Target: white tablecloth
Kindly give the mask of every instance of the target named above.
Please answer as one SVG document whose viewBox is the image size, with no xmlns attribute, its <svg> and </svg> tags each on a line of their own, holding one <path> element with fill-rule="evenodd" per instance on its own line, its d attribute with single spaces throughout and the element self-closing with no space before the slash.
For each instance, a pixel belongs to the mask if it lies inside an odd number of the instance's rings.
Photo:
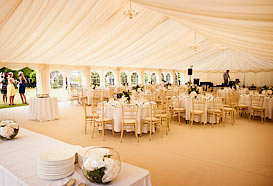
<svg viewBox="0 0 273 186">
<path fill-rule="evenodd" d="M 8 141 L 0 141 L 0 186 L 24 186 L 28 185 L 37 186 L 59 186 L 65 184 L 70 178 L 74 178 L 80 182 L 84 182 L 90 185 L 87 179 L 84 178 L 81 171 L 75 163 L 75 172 L 70 176 L 66 178 L 52 181 L 42 180 L 37 175 L 37 168 L 39 156 L 41 153 L 46 151 L 51 148 L 62 145 L 62 146 L 69 145 L 65 143 L 49 137 L 29 131 L 25 129 L 21 128 L 18 135 L 15 139 Z M 150 178 L 149 171 L 126 163 L 122 163 L 121 167 L 121 171 L 119 175 L 116 180 L 106 185 L 111 186 L 127 186 L 131 185 L 136 186 L 151 186 L 151 182 Z M 95 186 L 100 186 L 97 184 L 91 184 Z"/>
<path fill-rule="evenodd" d="M 121 107 L 115 107 L 108 105 L 110 106 L 105 106 L 105 110 L 104 117 L 110 118 L 113 119 L 114 125 L 114 131 L 116 132 L 120 132 L 121 130 L 122 111 Z M 138 133 L 139 135 L 141 132 L 141 125 L 143 121 L 141 120 L 145 117 L 151 116 L 150 115 L 150 106 L 140 106 L 138 109 L 137 121 Z M 148 131 L 146 124 L 142 129 L 142 133 L 147 133 Z M 153 131 L 151 132 L 154 132 L 154 128 Z M 110 126 L 109 129 L 111 129 Z M 132 129 L 132 127 L 129 128 Z M 107 128 L 108 130 L 108 125 Z M 130 131 L 129 129 L 128 131 Z"/>
<path fill-rule="evenodd" d="M 57 97 L 42 98 L 32 97 L 29 100 L 29 117 L 31 120 L 44 121 L 54 120 L 59 118 L 59 114 L 58 103 Z"/>
<path fill-rule="evenodd" d="M 87 97 L 87 103 L 89 106 L 92 102 L 93 95 L 94 96 L 96 96 L 100 98 L 107 97 L 109 97 L 109 91 L 107 90 L 103 90 L 88 88 L 89 89 L 84 89 L 83 91 L 83 95 Z"/>
<path fill-rule="evenodd" d="M 267 118 L 272 119 L 273 111 L 273 98 L 271 97 L 265 97 L 264 100 L 265 116 Z M 239 102 L 241 104 L 247 105 L 248 107 L 248 111 L 250 114 L 251 108 L 251 99 L 250 95 L 240 95 Z M 260 112 L 256 112 L 255 115 L 260 115 Z"/>
</svg>

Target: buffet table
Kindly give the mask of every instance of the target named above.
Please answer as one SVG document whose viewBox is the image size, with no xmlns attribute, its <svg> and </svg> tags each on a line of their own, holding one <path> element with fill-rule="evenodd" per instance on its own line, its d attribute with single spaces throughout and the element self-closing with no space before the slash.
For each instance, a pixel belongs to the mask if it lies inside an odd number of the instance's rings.
<svg viewBox="0 0 273 186">
<path fill-rule="evenodd" d="M 59 118 L 59 114 L 58 103 L 57 97 L 40 98 L 36 97 L 31 97 L 29 100 L 29 117 L 31 120 L 42 121 L 47 121 L 54 120 Z"/>
<path fill-rule="evenodd" d="M 73 178 L 80 182 L 86 183 L 87 185 L 91 185 L 86 178 L 83 176 L 81 171 L 75 163 L 75 172 L 70 176 L 66 178 L 52 181 L 44 180 L 40 179 L 37 175 L 37 169 L 38 161 L 40 154 L 46 151 L 51 148 L 58 146 L 63 146 L 70 145 L 65 143 L 49 137 L 26 130 L 27 129 L 20 128 L 19 134 L 15 139 L 7 141 L 0 141 L 0 186 L 24 186 L 28 185 L 39 186 L 55 186 L 64 185 L 69 179 Z M 138 186 L 150 186 L 151 182 L 149 172 L 147 170 L 124 163 L 122 163 L 121 167 L 121 171 L 119 175 L 116 180 L 106 185 L 111 186 L 127 186 L 131 185 Z M 98 184 L 91 184 L 96 185 Z"/>
</svg>

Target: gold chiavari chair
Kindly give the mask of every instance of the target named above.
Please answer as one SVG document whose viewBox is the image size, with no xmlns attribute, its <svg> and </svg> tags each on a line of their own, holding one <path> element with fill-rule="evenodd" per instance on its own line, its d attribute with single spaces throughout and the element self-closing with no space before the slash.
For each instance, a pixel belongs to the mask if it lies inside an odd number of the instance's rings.
<svg viewBox="0 0 273 186">
<path fill-rule="evenodd" d="M 261 95 L 257 96 L 251 96 L 251 109 L 249 117 L 249 121 L 251 118 L 251 116 L 254 118 L 256 112 L 260 112 L 261 114 L 261 119 L 262 123 L 263 123 L 265 116 L 264 100 L 264 96 L 260 96 Z"/>
<path fill-rule="evenodd" d="M 155 127 L 159 126 L 160 128 L 161 137 L 163 137 L 162 130 L 162 122 L 161 124 L 160 119 L 156 118 L 156 114 L 158 114 L 159 110 L 158 112 L 157 104 L 150 104 L 150 116 L 143 118 L 143 125 L 148 125 L 150 129 L 150 135 L 149 140 L 151 141 L 152 130 L 154 126 Z M 141 130 L 142 132 L 142 128 L 141 126 Z"/>
<path fill-rule="evenodd" d="M 161 125 L 162 127 L 164 122 L 166 127 L 166 135 L 168 135 L 168 133 L 170 130 L 171 117 L 170 113 L 171 109 L 170 107 L 169 100 L 168 101 L 167 97 L 162 97 L 161 103 L 162 104 L 158 105 L 158 113 L 154 116 L 160 120 Z"/>
<path fill-rule="evenodd" d="M 209 115 L 207 116 L 212 115 L 213 117 L 212 128 L 213 126 L 213 125 L 215 122 L 216 124 L 218 117 L 221 122 L 222 120 L 223 126 L 225 126 L 223 121 L 224 115 L 224 105 L 221 98 L 219 97 L 213 97 L 212 104 L 212 108 L 208 109 L 207 114 Z"/>
<path fill-rule="evenodd" d="M 85 118 L 85 135 L 86 133 L 88 121 L 89 123 L 90 121 L 90 125 L 95 125 L 95 123 L 94 123 L 96 118 L 98 118 L 98 113 L 97 115 L 94 111 L 94 105 L 92 104 L 91 106 L 90 113 L 88 113 L 88 109 L 86 108 L 88 108 L 86 102 L 87 100 L 84 98 L 83 97 L 81 101 L 82 103 L 84 108 Z"/>
<path fill-rule="evenodd" d="M 191 126 L 192 128 L 194 117 L 195 116 L 199 116 L 200 118 L 200 123 L 203 123 L 205 126 L 205 121 L 204 117 L 205 111 L 205 99 L 204 99 L 201 97 L 197 96 L 196 98 L 192 98 L 192 108 L 190 112 L 190 120 Z"/>
<path fill-rule="evenodd" d="M 225 99 L 226 103 L 224 106 L 224 111 L 225 115 L 224 113 L 225 119 L 227 115 L 229 115 L 231 119 L 231 124 L 233 125 L 235 122 L 235 107 L 237 103 L 237 99 L 236 96 L 235 96 L 231 93 L 229 93 L 227 98 Z"/>
<path fill-rule="evenodd" d="M 112 119 L 110 118 L 108 118 L 104 117 L 105 107 L 104 103 L 101 103 L 97 105 L 97 108 L 99 117 L 95 119 L 95 125 L 93 125 L 93 127 L 92 138 L 93 138 L 95 127 L 96 126 L 97 126 L 101 127 L 102 133 L 103 142 L 104 140 L 105 128 L 107 124 L 112 126 L 112 133 L 114 137 L 114 124 Z"/>
<path fill-rule="evenodd" d="M 132 127 L 134 129 L 135 135 L 137 139 L 137 142 L 139 142 L 138 134 L 137 123 L 138 110 L 138 106 L 134 104 L 123 104 L 122 107 L 122 118 L 121 122 L 122 126 L 121 133 L 120 143 L 122 143 L 123 134 L 125 129 L 125 127 Z"/>
<path fill-rule="evenodd" d="M 183 113 L 186 114 L 186 108 L 181 106 L 181 102 L 180 104 L 181 100 L 180 101 L 179 97 L 175 97 L 172 101 L 172 117 L 176 117 L 176 116 L 178 117 L 179 125 L 181 125 L 181 117 Z"/>
<path fill-rule="evenodd" d="M 70 94 L 69 98 L 70 96 L 70 100 L 74 105 L 74 101 L 78 101 L 79 97 L 78 95 L 77 88 L 75 87 L 70 87 L 69 96 Z"/>
</svg>

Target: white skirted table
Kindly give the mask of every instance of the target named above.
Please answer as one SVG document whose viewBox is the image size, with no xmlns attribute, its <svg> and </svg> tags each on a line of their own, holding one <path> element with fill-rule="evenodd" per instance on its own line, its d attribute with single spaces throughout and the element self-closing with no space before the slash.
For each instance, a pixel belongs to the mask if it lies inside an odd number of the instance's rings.
<svg viewBox="0 0 273 186">
<path fill-rule="evenodd" d="M 87 185 L 98 186 L 100 184 L 90 184 L 87 179 L 83 175 L 81 170 L 75 163 L 75 172 L 70 176 L 63 179 L 55 180 L 50 181 L 41 179 L 37 176 L 37 169 L 39 157 L 41 153 L 45 152 L 49 149 L 58 146 L 65 146 L 70 145 L 52 138 L 39 134 L 20 128 L 19 134 L 15 139 L 7 141 L 0 141 L 0 185 L 3 186 L 57 186 L 64 185 L 69 179 L 73 178 L 80 182 L 87 183 Z M 151 181 L 149 171 L 126 163 L 121 163 L 121 171 L 117 178 L 112 182 L 106 185 L 108 186 L 151 186 Z"/>
<path fill-rule="evenodd" d="M 29 117 L 31 120 L 42 121 L 47 121 L 54 120 L 59 118 L 59 114 L 58 103 L 57 97 L 39 98 L 35 97 L 31 97 L 29 100 Z"/>
</svg>

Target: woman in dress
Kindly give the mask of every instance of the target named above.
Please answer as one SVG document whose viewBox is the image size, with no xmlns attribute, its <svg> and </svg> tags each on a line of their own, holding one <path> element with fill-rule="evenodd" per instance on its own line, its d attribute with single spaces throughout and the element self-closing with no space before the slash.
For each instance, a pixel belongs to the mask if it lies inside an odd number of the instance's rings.
<svg viewBox="0 0 273 186">
<path fill-rule="evenodd" d="M 8 80 L 7 93 L 7 97 L 9 97 L 10 104 L 8 105 L 14 105 L 14 103 L 15 89 L 14 84 L 15 82 L 13 77 L 13 73 L 11 72 L 9 72 L 8 75 Z"/>
<path fill-rule="evenodd" d="M 26 84 L 26 80 L 24 76 L 23 72 L 19 72 L 18 77 L 19 75 L 19 91 L 22 103 L 23 104 L 27 104 L 25 93 Z"/>
<path fill-rule="evenodd" d="M 3 95 L 3 101 L 4 105 L 7 105 L 7 92 L 8 78 L 7 79 L 6 74 L 4 71 L 1 76 L 0 83 L 1 84 L 2 84 L 1 92 Z"/>
</svg>

